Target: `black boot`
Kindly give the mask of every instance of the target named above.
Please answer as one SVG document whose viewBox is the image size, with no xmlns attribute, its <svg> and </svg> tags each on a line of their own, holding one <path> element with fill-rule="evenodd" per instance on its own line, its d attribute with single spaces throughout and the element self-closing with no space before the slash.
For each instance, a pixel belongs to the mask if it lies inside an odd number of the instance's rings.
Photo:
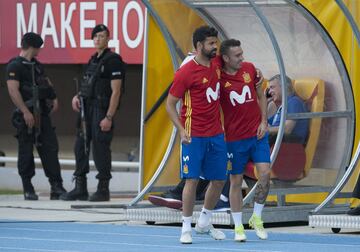
<svg viewBox="0 0 360 252">
<path fill-rule="evenodd" d="M 38 200 L 38 196 L 35 192 L 34 188 L 31 182 L 31 179 L 27 178 L 22 178 L 23 187 L 24 195 L 24 199 L 27 200 Z"/>
<path fill-rule="evenodd" d="M 110 199 L 109 184 L 109 180 L 99 180 L 98 187 L 96 192 L 90 196 L 89 201 L 109 201 Z"/>
<path fill-rule="evenodd" d="M 63 186 L 62 183 L 63 182 L 52 182 L 51 185 L 50 200 L 59 200 L 59 199 L 61 195 L 66 193 L 66 191 Z"/>
<path fill-rule="evenodd" d="M 60 197 L 61 200 L 69 201 L 78 200 L 87 200 L 88 198 L 87 182 L 86 177 L 75 177 L 75 188 L 71 191 L 67 193 L 61 194 Z"/>
</svg>

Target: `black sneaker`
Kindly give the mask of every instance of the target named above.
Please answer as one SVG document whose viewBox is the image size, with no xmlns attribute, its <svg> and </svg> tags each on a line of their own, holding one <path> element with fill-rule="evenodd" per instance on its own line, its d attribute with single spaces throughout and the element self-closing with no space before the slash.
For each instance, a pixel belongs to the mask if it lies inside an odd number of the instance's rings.
<svg viewBox="0 0 360 252">
<path fill-rule="evenodd" d="M 349 215 L 354 215 L 355 216 L 360 215 L 360 204 L 358 207 L 351 209 L 346 213 Z"/>
<path fill-rule="evenodd" d="M 182 201 L 182 196 L 181 194 L 177 194 L 170 191 L 167 191 L 165 192 L 161 195 L 159 195 L 163 198 L 169 199 L 173 199 Z"/>
</svg>

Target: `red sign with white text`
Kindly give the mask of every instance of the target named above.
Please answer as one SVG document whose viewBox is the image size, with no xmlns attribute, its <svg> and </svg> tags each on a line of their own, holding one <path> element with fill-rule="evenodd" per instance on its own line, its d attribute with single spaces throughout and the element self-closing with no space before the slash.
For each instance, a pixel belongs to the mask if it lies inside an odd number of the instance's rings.
<svg viewBox="0 0 360 252">
<path fill-rule="evenodd" d="M 80 64 L 87 63 L 91 55 L 95 52 L 91 35 L 92 28 L 97 24 L 103 23 L 108 26 L 110 33 L 109 47 L 113 50 L 119 53 L 128 64 L 142 64 L 143 54 L 143 45 L 145 21 L 145 8 L 140 0 L 114 0 L 110 1 L 92 0 L 82 0 L 78 1 L 68 0 L 39 0 L 35 1 L 23 0 L 12 1 L 6 0 L 0 0 L 0 64 L 5 64 L 12 58 L 18 55 L 20 50 L 21 38 L 25 33 L 31 31 L 40 34 L 44 41 L 44 45 L 38 58 L 41 62 L 51 64 Z"/>
</svg>

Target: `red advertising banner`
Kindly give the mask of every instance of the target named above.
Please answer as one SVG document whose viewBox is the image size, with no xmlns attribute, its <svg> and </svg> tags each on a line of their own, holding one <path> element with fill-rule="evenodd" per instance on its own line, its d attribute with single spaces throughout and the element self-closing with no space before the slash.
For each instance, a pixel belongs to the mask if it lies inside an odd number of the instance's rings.
<svg viewBox="0 0 360 252">
<path fill-rule="evenodd" d="M 80 0 L 76 1 L 70 0 L 19 0 L 15 1 L 5 0 L 0 0 L 0 64 L 5 64 L 13 57 L 19 54 L 21 39 L 24 33 L 32 31 L 40 34 L 44 41 L 44 45 L 38 59 L 44 63 L 55 64 L 82 64 L 87 62 L 91 54 L 95 52 L 91 35 L 92 28 L 97 24 L 103 23 L 109 27 L 110 31 L 110 36 L 109 47 L 113 50 L 119 53 L 128 64 L 142 64 L 143 52 L 143 45 L 145 21 L 145 8 L 140 0 L 114 0 L 110 1 L 98 0 Z"/>
</svg>

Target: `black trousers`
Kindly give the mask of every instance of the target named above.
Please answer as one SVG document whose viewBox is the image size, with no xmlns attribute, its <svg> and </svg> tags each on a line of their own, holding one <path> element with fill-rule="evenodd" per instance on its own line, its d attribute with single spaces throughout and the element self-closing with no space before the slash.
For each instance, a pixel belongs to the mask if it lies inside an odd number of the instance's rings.
<svg viewBox="0 0 360 252">
<path fill-rule="evenodd" d="M 111 179 L 111 151 L 110 147 L 113 136 L 113 124 L 110 131 L 106 132 L 102 131 L 99 125 L 101 121 L 106 117 L 107 110 L 102 108 L 95 102 L 86 107 L 85 112 L 87 135 L 87 141 L 86 145 L 88 150 L 90 150 L 90 145 L 92 148 L 92 153 L 95 164 L 98 171 L 96 178 L 100 180 L 107 180 Z M 74 177 L 79 177 L 86 176 L 87 173 L 89 173 L 89 152 L 85 154 L 85 144 L 80 125 L 81 125 L 81 118 L 79 113 L 77 124 L 78 131 L 74 149 L 76 161 L 76 169 L 74 173 Z"/>
<path fill-rule="evenodd" d="M 356 198 L 360 199 L 360 173 L 359 176 L 352 195 L 355 199 Z"/>
<path fill-rule="evenodd" d="M 58 156 L 58 140 L 54 128 L 51 123 L 50 117 L 46 115 L 41 115 L 41 132 L 38 138 L 40 145 L 36 146 L 46 176 L 51 184 L 54 182 L 58 182 L 62 183 L 62 181 Z M 19 174 L 23 180 L 30 179 L 35 175 L 35 168 L 33 151 L 35 140 L 34 132 L 29 133 L 22 114 L 16 112 L 13 116 L 13 123 L 17 130 L 18 148 L 18 170 Z"/>
<path fill-rule="evenodd" d="M 207 188 L 210 181 L 209 180 L 205 180 L 200 178 L 196 189 L 196 198 L 199 199 L 204 199 L 206 191 Z M 171 193 L 182 196 L 182 194 L 186 181 L 186 179 L 182 179 L 177 185 L 175 188 L 169 190 Z"/>
</svg>

